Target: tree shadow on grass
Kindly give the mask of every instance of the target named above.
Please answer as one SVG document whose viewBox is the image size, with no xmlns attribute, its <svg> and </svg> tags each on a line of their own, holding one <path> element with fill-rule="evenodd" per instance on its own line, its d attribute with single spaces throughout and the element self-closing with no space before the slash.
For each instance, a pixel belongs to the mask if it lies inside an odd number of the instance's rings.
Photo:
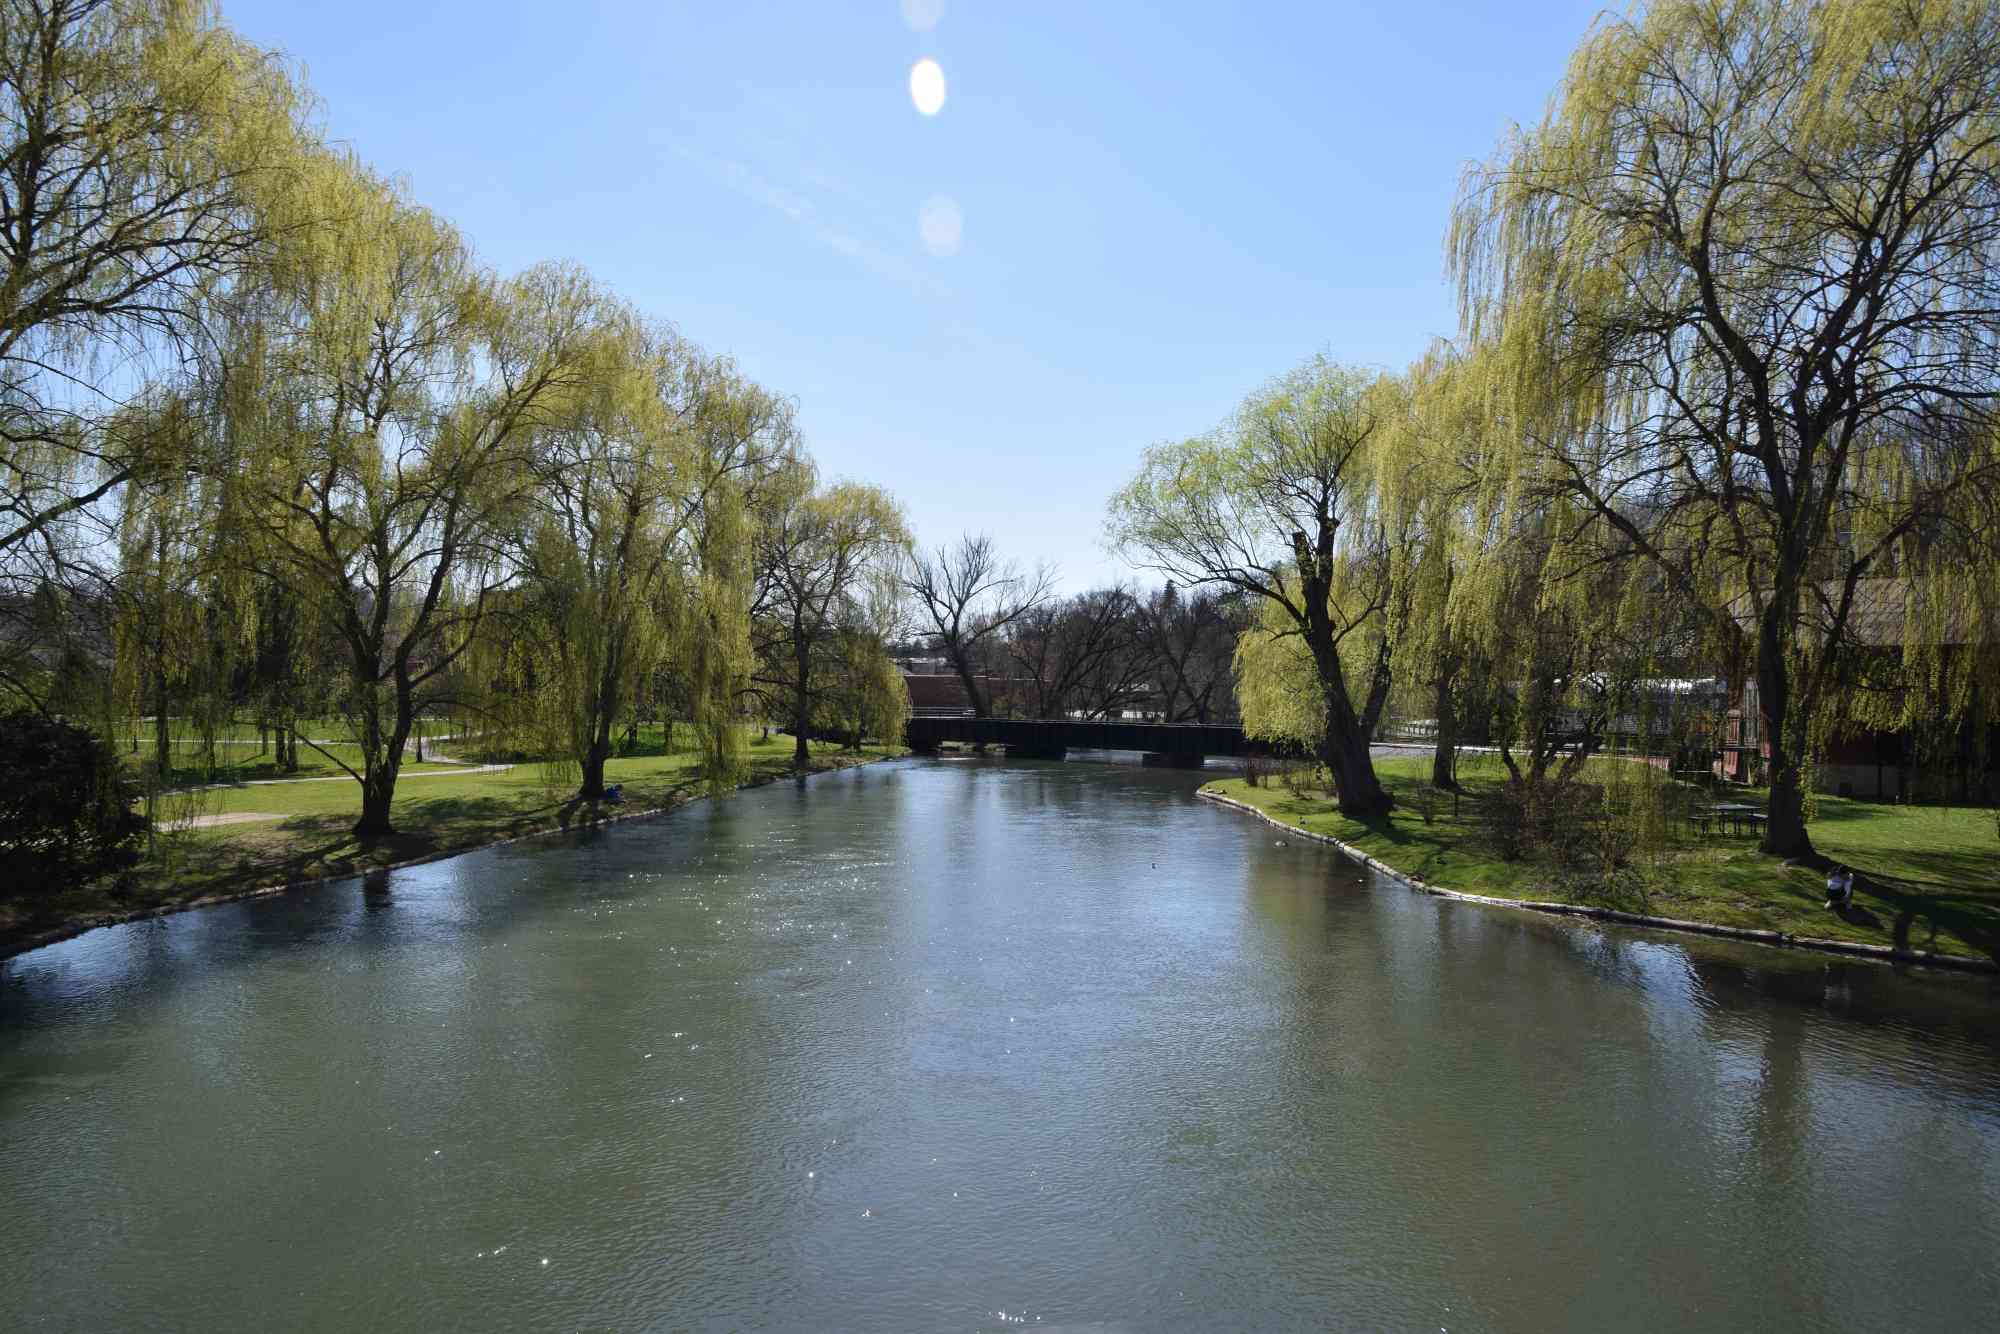
<svg viewBox="0 0 2000 1334">
<path fill-rule="evenodd" d="M 1878 915 L 1856 903 L 1837 904 L 1830 910 L 1840 919 L 1850 925 L 1862 929 L 1878 932 L 1883 931 L 1883 922 Z"/>
<path fill-rule="evenodd" d="M 1945 937 L 1947 933 L 2000 965 L 2000 900 L 1975 894 L 1927 892 L 1915 883 L 1868 875 L 1867 892 L 1893 910 L 1895 919 L 1890 933 L 1897 949 L 1959 953 L 1959 946 Z"/>
<path fill-rule="evenodd" d="M 1391 814 L 1383 813 L 1370 816 L 1362 822 L 1371 833 L 1394 845 L 1402 846 L 1418 841 L 1415 837 L 1398 825 Z"/>
<path fill-rule="evenodd" d="M 1362 837 L 1375 837 L 1400 848 L 1414 843 L 1435 843 L 1448 846 L 1454 838 L 1447 830 L 1438 826 L 1421 826 L 1421 814 L 1405 801 L 1399 799 L 1398 806 L 1391 811 L 1374 813 L 1360 818 L 1340 813 L 1337 807 L 1326 813 L 1362 825 L 1367 835 L 1349 835 L 1345 841 L 1355 841 Z M 1424 830 L 1420 835 L 1406 825 L 1413 820 Z"/>
<path fill-rule="evenodd" d="M 281 842 L 248 830 L 241 836 L 196 841 L 177 851 L 169 867 L 140 868 L 139 875 L 158 874 L 171 881 L 173 893 L 145 896 L 162 902 L 294 882 L 364 874 L 393 864 L 474 847 L 547 828 L 558 807 L 555 802 L 528 804 L 502 797 L 475 795 L 442 795 L 413 802 L 397 811 L 397 831 L 364 839 L 353 834 L 351 812 L 299 814 L 267 827 Z"/>
<path fill-rule="evenodd" d="M 1883 818 L 1884 814 L 1903 809 L 1890 802 L 1872 801 L 1854 798 L 1821 798 L 1813 810 L 1811 818 L 1814 824 L 1828 824 L 1871 821 Z"/>
<path fill-rule="evenodd" d="M 2000 909 L 2000 857 L 1969 851 L 1898 849 L 1856 849 L 1850 861 L 1872 879 L 1899 883 L 1923 892 L 1944 892 L 1977 898 L 1988 894 Z M 1868 863 L 1879 858 L 1901 863 L 1908 869 L 1899 873 L 1880 873 L 1868 869 Z"/>
</svg>

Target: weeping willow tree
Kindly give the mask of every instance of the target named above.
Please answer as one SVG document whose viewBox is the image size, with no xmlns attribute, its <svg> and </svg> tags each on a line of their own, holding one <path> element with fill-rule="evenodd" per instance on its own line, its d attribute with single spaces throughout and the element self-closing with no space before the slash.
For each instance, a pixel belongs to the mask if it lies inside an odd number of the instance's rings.
<svg viewBox="0 0 2000 1334">
<path fill-rule="evenodd" d="M 689 596 L 677 623 L 669 696 L 686 704 L 705 778 L 712 792 L 726 791 L 739 782 L 745 769 L 745 726 L 762 696 L 755 682 L 756 651 L 751 622 L 757 596 L 755 543 L 758 532 L 788 495 L 804 458 L 792 404 L 744 376 L 728 358 L 710 357 L 684 362 L 678 376 L 661 380 L 661 393 L 698 447 L 703 473 L 701 489 L 693 495 L 686 562 Z"/>
<path fill-rule="evenodd" d="M 1260 601 L 1259 619 L 1248 634 L 1296 641 L 1313 664 L 1319 722 L 1313 730 L 1345 813 L 1367 817 L 1393 805 L 1374 772 L 1369 744 L 1391 684 L 1387 542 L 1374 481 L 1385 404 L 1375 376 L 1316 357 L 1249 397 L 1226 431 L 1149 449 L 1139 475 L 1110 501 L 1110 534 L 1121 549 L 1182 586 L 1219 585 Z M 1246 726 L 1271 717 L 1251 702 L 1273 698 L 1257 680 L 1242 678 Z M 1239 668 L 1283 661 L 1284 648 L 1239 657 Z"/>
<path fill-rule="evenodd" d="M 250 546 L 260 571 L 285 586 L 340 641 L 342 682 L 334 697 L 361 752 L 358 766 L 326 751 L 363 789 L 356 832 L 365 837 L 393 832 L 390 812 L 405 747 L 416 721 L 476 641 L 485 619 L 516 579 L 512 544 L 526 523 L 527 496 L 538 475 L 534 449 L 545 427 L 573 418 L 601 363 L 603 300 L 575 270 L 547 266 L 503 282 L 481 269 L 454 230 L 351 165 L 328 157 L 320 189 L 339 198 L 341 222 L 298 253 L 246 319 L 247 334 L 232 345 L 241 483 L 248 493 Z"/>
<path fill-rule="evenodd" d="M 206 660 L 209 636 L 207 609 L 198 587 L 207 556 L 202 525 L 207 513 L 186 474 L 157 484 L 127 488 L 119 518 L 119 575 L 113 646 L 114 693 L 136 729 L 149 711 L 153 720 L 153 773 L 162 781 L 174 770 L 173 739 L 175 705 L 195 694 L 189 688 Z M 183 405 L 170 401 L 148 416 L 150 430 L 179 438 L 178 448 L 186 449 L 187 423 Z M 124 413 L 126 423 L 139 413 Z"/>
<path fill-rule="evenodd" d="M 197 411 L 199 400 L 178 394 L 159 394 L 143 404 L 129 404 L 109 425 L 109 429 L 154 434 L 146 448 L 179 464 L 130 481 L 120 492 L 116 528 L 118 561 L 112 584 L 112 687 L 115 714 L 134 721 L 136 751 L 138 720 L 149 712 L 153 721 L 153 781 L 164 782 L 175 769 L 174 734 L 180 722 L 200 746 L 197 758 L 204 774 L 213 772 L 234 707 L 235 675 L 246 658 L 254 621 L 238 547 L 239 498 L 217 446 L 212 424 Z"/>
<path fill-rule="evenodd" d="M 225 710 L 234 618 L 199 507 L 212 502 L 186 431 L 161 416 L 199 347 L 213 294 L 254 278 L 296 215 L 287 209 L 296 170 L 317 142 L 306 96 L 280 63 L 226 30 L 203 0 L 6 0 L 0 7 L 0 202 L 6 240 L 0 247 L 0 617 L 17 623 L 0 635 L 0 690 L 75 712 L 79 669 L 98 674 L 106 727 L 119 707 L 154 714 L 154 771 L 173 770 L 168 695 L 206 733 L 208 763 Z M 108 645 L 113 672 L 99 672 Z"/>
<path fill-rule="evenodd" d="M 732 784 L 741 766 L 737 737 L 746 678 L 741 660 L 744 544 L 759 532 L 776 479 L 796 467 L 797 445 L 790 412 L 779 400 L 663 326 L 649 325 L 628 309 L 616 308 L 606 321 L 601 363 L 574 416 L 544 430 L 520 557 L 523 581 L 493 679 L 507 684 L 500 706 L 526 750 L 558 756 L 584 799 L 598 798 L 618 726 L 634 727 L 643 696 L 662 674 L 699 688 L 681 692 L 704 738 L 704 766 L 719 787 Z"/>
<path fill-rule="evenodd" d="M 98 373 L 114 358 L 126 362 L 183 343 L 196 334 L 206 290 L 258 263 L 284 224 L 268 206 L 290 188 L 290 174 L 310 141 L 304 97 L 276 61 L 218 25 L 212 5 L 193 0 L 8 0 L 0 9 L 0 206 L 8 242 L 0 247 L 0 436 L 6 452 L 0 482 L 0 553 L 51 534 L 52 526 L 106 498 L 147 467 L 158 433 L 89 429 L 119 405 L 118 392 L 144 388 L 143 376 Z"/>
<path fill-rule="evenodd" d="M 880 636 L 863 623 L 861 598 L 870 577 L 893 578 L 908 555 L 910 540 L 902 514 L 891 497 L 879 488 L 853 483 L 821 486 L 811 465 L 800 465 L 782 497 L 767 507 L 755 538 L 756 597 L 752 631 L 757 653 L 756 679 L 784 704 L 794 736 L 794 766 L 802 772 L 809 767 L 809 743 L 817 716 L 857 716 L 859 705 L 874 694 L 881 703 L 879 685 L 870 686 L 888 660 Z"/>
<path fill-rule="evenodd" d="M 855 748 L 869 735 L 890 746 L 902 744 L 913 708 L 902 671 L 888 654 L 888 638 L 883 628 L 892 621 L 869 608 L 873 598 L 862 598 L 851 606 L 846 628 L 840 639 L 840 677 L 830 697 L 835 721 L 849 731 Z M 886 589 L 893 595 L 893 584 Z"/>
<path fill-rule="evenodd" d="M 1260 601 L 1249 625 L 1238 635 L 1233 660 L 1242 723 L 1247 736 L 1324 755 L 1326 704 L 1315 662 L 1284 609 L 1276 601 Z"/>
<path fill-rule="evenodd" d="M 713 488 L 705 505 L 696 546 L 699 559 L 690 607 L 680 644 L 702 769 L 710 791 L 719 794 L 736 786 L 745 771 L 744 703 L 751 698 L 755 656 L 751 632 L 751 610 L 754 593 L 752 550 L 753 526 L 739 481 L 726 476 Z"/>
<path fill-rule="evenodd" d="M 1427 712 L 1435 727 L 1431 782 L 1438 789 L 1457 789 L 1456 758 L 1468 713 L 1481 712 L 1468 696 L 1488 677 L 1476 634 L 1465 625 L 1469 603 L 1464 585 L 1468 572 L 1489 566 L 1488 527 L 1482 522 L 1490 496 L 1486 463 L 1491 422 L 1478 389 L 1478 364 L 1442 342 L 1384 390 L 1387 406 L 1377 469 L 1380 504 L 1391 540 L 1386 546 L 1391 593 L 1391 671 L 1413 708 Z"/>
<path fill-rule="evenodd" d="M 1577 53 L 1547 117 L 1466 177 L 1450 240 L 1468 337 L 1491 343 L 1505 382 L 1510 473 L 1524 502 L 1566 504 L 1587 543 L 1649 568 L 1661 596 L 1699 609 L 1712 652 L 1749 679 L 1768 737 L 1771 788 L 1764 846 L 1772 854 L 1811 855 L 1805 805 L 1815 753 L 1840 719 L 1898 723 L 1915 712 L 1964 711 L 1994 695 L 1973 689 L 1983 656 L 1944 647 L 1991 633 L 2000 466 L 1993 409 L 2000 390 L 2000 268 L 2000 11 L 1984 0 L 1656 0 L 1633 18 L 1602 21 Z M 1867 607 L 1896 605 L 1895 653 L 1868 651 Z M 1897 676 L 1894 689 L 1854 692 L 1858 657 Z"/>
<path fill-rule="evenodd" d="M 574 418 L 549 429 L 538 452 L 542 477 L 529 496 L 534 517 L 523 554 L 527 621 L 545 667 L 537 691 L 558 724 L 547 729 L 579 777 L 578 795 L 587 800 L 601 798 L 615 730 L 635 706 L 639 689 L 660 664 L 687 599 L 683 556 L 707 476 L 702 455 L 658 391 L 661 380 L 679 373 L 675 361 L 696 354 L 668 330 L 648 326 L 626 311 L 607 332 L 605 360 Z"/>
</svg>

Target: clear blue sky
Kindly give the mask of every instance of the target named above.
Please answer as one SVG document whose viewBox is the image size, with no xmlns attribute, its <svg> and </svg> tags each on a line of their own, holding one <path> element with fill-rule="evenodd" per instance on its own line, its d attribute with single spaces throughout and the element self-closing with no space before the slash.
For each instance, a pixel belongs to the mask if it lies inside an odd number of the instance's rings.
<svg viewBox="0 0 2000 1334">
<path fill-rule="evenodd" d="M 334 134 L 460 226 L 490 264 L 509 271 L 545 258 L 570 258 L 797 403 L 806 441 L 826 474 L 888 485 L 927 544 L 979 529 L 1014 556 L 1057 561 L 1072 588 L 1120 573 L 1101 545 L 1103 504 L 1152 442 L 1209 429 L 1258 383 L 1320 349 L 1361 364 L 1400 367 L 1455 325 L 1441 242 L 1461 165 L 1489 153 L 1509 120 L 1535 121 L 1599 4 L 1180 4 L 944 0 L 935 27 L 914 31 L 899 0 L 566 0 L 222 0 L 233 26 L 304 64 Z M 932 200 L 955 203 L 963 228 L 955 253 L 933 254 L 919 223 Z M 933 118 L 913 107 L 908 72 L 924 56 L 942 66 L 948 98 Z"/>
</svg>

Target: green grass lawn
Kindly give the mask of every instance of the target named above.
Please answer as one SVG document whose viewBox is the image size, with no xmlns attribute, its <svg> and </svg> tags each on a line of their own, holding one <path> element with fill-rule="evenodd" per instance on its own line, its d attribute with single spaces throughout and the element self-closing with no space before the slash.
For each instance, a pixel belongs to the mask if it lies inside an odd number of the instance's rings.
<svg viewBox="0 0 2000 1334">
<path fill-rule="evenodd" d="M 218 728 L 214 768 L 204 766 L 206 743 L 187 719 L 169 719 L 175 767 L 169 786 L 173 788 L 319 777 L 347 777 L 340 761 L 360 769 L 360 748 L 346 719 L 328 718 L 303 721 L 301 729 L 318 747 L 301 743 L 297 749 L 298 769 L 288 772 L 279 767 L 274 750 L 252 722 L 232 722 Z M 117 730 L 112 741 L 119 756 L 136 769 L 152 766 L 156 742 L 150 722 L 126 723 Z M 438 752 L 469 760 L 483 759 L 481 736 L 455 740 L 456 729 L 431 721 L 424 728 L 426 753 Z M 671 754 L 663 725 L 656 723 L 640 727 L 633 756 L 664 758 Z M 679 753 L 694 742 L 691 728 L 681 723 L 672 738 L 673 753 Z M 445 772 L 457 766 L 417 763 L 406 761 L 402 773 Z M 416 752 L 414 740 L 406 753 L 413 758 Z"/>
<path fill-rule="evenodd" d="M 695 753 L 616 758 L 607 764 L 607 781 L 625 787 L 621 805 L 595 806 L 574 801 L 574 780 L 552 792 L 541 766 L 530 762 L 501 771 L 469 773 L 443 766 L 422 766 L 439 776 L 423 776 L 407 767 L 394 799 L 395 835 L 363 843 L 349 831 L 359 812 L 359 786 L 352 782 L 307 782 L 221 788 L 183 795 L 167 816 L 263 815 L 277 818 L 186 830 L 162 839 L 121 888 L 103 885 L 50 900 L 0 894 L 0 942 L 209 896 L 291 881 L 350 874 L 443 852 L 468 849 L 524 834 L 567 827 L 589 818 L 681 804 L 703 793 Z M 792 772 L 793 739 L 779 732 L 760 742 L 752 732 L 748 786 Z M 828 743 L 812 744 L 814 770 L 835 768 L 902 751 L 869 746 L 857 754 Z"/>
<path fill-rule="evenodd" d="M 168 720 L 174 764 L 169 785 L 176 788 L 219 783 L 234 783 L 346 775 L 337 760 L 360 768 L 360 750 L 347 721 L 336 717 L 303 721 L 301 729 L 319 748 L 301 743 L 297 748 L 299 767 L 290 773 L 279 768 L 274 748 L 253 722 L 230 722 L 217 728 L 214 767 L 205 765 L 206 742 L 188 719 Z M 117 753 L 135 769 L 151 767 L 156 752 L 153 724 L 143 721 L 122 723 L 110 738 Z M 426 747 L 452 752 L 451 729 L 435 721 L 425 726 Z M 453 766 L 407 764 L 403 772 L 447 769 Z"/>
<path fill-rule="evenodd" d="M 1377 771 L 1399 802 L 1388 818 L 1364 823 L 1342 816 L 1323 792 L 1296 796 L 1274 781 L 1252 789 L 1243 778 L 1210 783 L 1204 789 L 1245 802 L 1288 824 L 1339 839 L 1398 869 L 1451 890 L 1516 898 L 1588 903 L 1651 915 L 1810 936 L 2000 959 L 2000 842 L 1992 809 L 1907 806 L 1821 796 L 1810 827 L 1816 849 L 1863 872 L 1853 910 L 1842 916 L 1825 909 L 1825 874 L 1759 853 L 1751 836 L 1704 835 L 1675 822 L 1664 849 L 1636 860 L 1627 883 L 1615 891 L 1576 889 L 1541 862 L 1500 860 L 1479 825 L 1480 804 L 1503 777 L 1496 760 L 1466 756 L 1459 769 L 1468 796 L 1435 795 L 1428 824 L 1421 810 L 1430 769 L 1428 757 L 1378 760 Z M 1761 791 L 1742 798 L 1762 802 Z"/>
<path fill-rule="evenodd" d="M 149 757 L 156 743 L 156 725 L 149 719 L 121 721 L 110 733 L 113 746 L 125 753 L 135 753 L 141 758 Z M 271 734 L 267 731 L 262 733 L 255 722 L 238 720 L 220 724 L 215 731 L 219 748 L 230 750 L 248 749 L 253 754 L 269 743 Z M 303 735 L 314 741 L 325 743 L 351 744 L 356 734 L 348 720 L 338 717 L 301 720 L 299 725 Z M 177 755 L 195 753 L 205 740 L 191 719 L 168 718 L 169 737 Z M 455 729 L 435 720 L 425 720 L 424 731 L 427 738 L 447 738 Z M 307 748 L 301 745 L 302 759 Z"/>
<path fill-rule="evenodd" d="M 273 754 L 251 754 L 233 762 L 219 763 L 211 770 L 202 769 L 197 758 L 190 753 L 180 753 L 179 760 L 185 766 L 172 773 L 170 786 L 177 789 L 221 784 L 229 785 L 258 782 L 283 782 L 301 779 L 338 777 L 353 782 L 351 776 L 336 760 L 344 761 L 358 771 L 362 766 L 358 746 L 328 746 L 334 758 L 300 747 L 298 769 L 288 772 L 280 769 Z M 421 764 L 406 762 L 401 770 L 402 774 L 445 773 L 462 770 L 465 765 L 428 762 Z M 147 764 L 152 759 L 149 753 L 144 759 Z"/>
</svg>

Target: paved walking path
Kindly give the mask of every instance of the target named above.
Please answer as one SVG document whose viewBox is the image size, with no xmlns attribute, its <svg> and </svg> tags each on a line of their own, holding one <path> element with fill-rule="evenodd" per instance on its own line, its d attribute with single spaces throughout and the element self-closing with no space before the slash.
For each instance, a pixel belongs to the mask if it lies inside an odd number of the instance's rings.
<svg viewBox="0 0 2000 1334">
<path fill-rule="evenodd" d="M 281 813 L 239 812 L 235 813 L 195 816 L 169 822 L 166 827 L 173 829 L 192 829 L 281 820 L 288 817 Z"/>
<path fill-rule="evenodd" d="M 457 777 L 482 773 L 501 772 L 513 768 L 513 764 L 474 764 L 469 761 L 435 755 L 426 756 L 425 763 L 455 766 L 451 769 L 410 772 L 406 771 L 399 774 L 398 781 L 444 776 Z M 284 785 L 325 782 L 353 783 L 355 779 L 347 774 L 323 777 L 261 780 L 206 785 L 202 787 L 182 790 L 202 791 L 211 790 L 228 790 L 244 787 Z"/>
</svg>

